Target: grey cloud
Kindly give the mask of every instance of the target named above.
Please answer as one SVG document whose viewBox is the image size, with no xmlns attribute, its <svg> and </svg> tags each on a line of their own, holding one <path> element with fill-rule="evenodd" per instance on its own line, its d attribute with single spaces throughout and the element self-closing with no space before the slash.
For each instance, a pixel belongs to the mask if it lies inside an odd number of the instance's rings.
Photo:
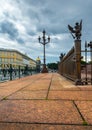
<svg viewBox="0 0 92 130">
<path fill-rule="evenodd" d="M 2 21 L 0 24 L 0 33 L 4 33 L 3 34 L 5 33 L 9 35 L 9 38 L 13 40 L 14 38 L 15 40 L 18 35 L 18 31 L 15 27 L 12 22 L 5 20 L 7 21 Z"/>
<path fill-rule="evenodd" d="M 15 10 L 19 10 L 20 13 L 18 15 L 16 12 L 14 13 L 6 11 L 3 12 L 6 18 L 11 20 L 9 21 L 8 20 L 0 23 L 0 32 L 3 33 L 7 33 L 12 40 L 12 41 L 16 41 L 19 43 L 25 45 L 23 46 L 26 52 L 27 52 L 29 48 L 29 55 L 30 53 L 30 49 L 31 49 L 33 55 L 38 56 L 41 50 L 41 55 L 43 54 L 42 47 L 42 45 L 40 49 L 39 47 L 39 53 L 37 49 L 36 51 L 34 44 L 35 45 L 37 41 L 38 43 L 38 39 L 35 38 L 42 34 L 41 33 L 45 28 L 46 32 L 46 36 L 51 35 L 51 42 L 46 46 L 47 52 L 46 50 L 47 56 L 47 60 L 49 54 L 49 59 L 51 58 L 50 55 L 50 54 L 56 55 L 60 54 L 63 50 L 64 52 L 64 53 L 70 49 L 73 45 L 73 40 L 70 33 L 69 37 L 68 37 L 64 35 L 63 37 L 63 34 L 69 34 L 69 29 L 68 31 L 67 25 L 69 24 L 73 27 L 75 26 L 75 22 L 79 22 L 82 18 L 83 20 L 82 38 L 82 42 L 84 42 L 86 39 L 89 40 L 91 39 L 92 33 L 91 19 L 92 1 L 90 0 L 88 0 L 84 2 L 84 0 L 72 0 L 68 1 L 64 0 L 21 0 L 15 0 L 12 4 L 15 8 Z M 21 25 L 24 27 L 24 31 L 22 32 L 21 33 L 22 29 L 20 26 L 18 31 L 16 27 L 15 28 L 14 22 L 18 23 L 18 26 Z M 28 49 L 26 45 L 30 42 L 32 43 L 32 46 L 31 47 L 29 44 Z M 55 37 L 53 36 L 59 36 L 57 35 L 61 36 L 61 38 Z M 8 0 L 5 2 L 9 1 L 13 1 L 11 0 Z M 13 23 L 9 22 L 12 21 L 14 21 Z M 54 45 L 52 45 L 50 44 L 54 44 Z M 55 45 L 55 48 L 53 46 Z"/>
<path fill-rule="evenodd" d="M 25 44 L 25 40 L 24 40 L 21 38 L 17 38 L 16 41 L 21 44 Z"/>
<path fill-rule="evenodd" d="M 27 34 L 30 36 L 35 36 L 36 34 L 36 32 L 29 30 L 27 30 Z"/>
</svg>

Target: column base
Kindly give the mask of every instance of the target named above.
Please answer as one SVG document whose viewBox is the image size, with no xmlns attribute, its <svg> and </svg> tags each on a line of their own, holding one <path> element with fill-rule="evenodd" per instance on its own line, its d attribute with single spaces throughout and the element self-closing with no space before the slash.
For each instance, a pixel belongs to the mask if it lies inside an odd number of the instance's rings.
<svg viewBox="0 0 92 130">
<path fill-rule="evenodd" d="M 48 71 L 45 64 L 44 66 L 43 64 L 43 67 L 41 73 L 48 73 Z"/>
</svg>

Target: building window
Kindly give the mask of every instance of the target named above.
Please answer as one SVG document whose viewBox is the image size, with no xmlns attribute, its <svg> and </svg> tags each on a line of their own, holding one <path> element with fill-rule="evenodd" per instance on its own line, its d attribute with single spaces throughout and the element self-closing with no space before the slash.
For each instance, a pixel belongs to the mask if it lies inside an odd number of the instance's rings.
<svg viewBox="0 0 92 130">
<path fill-rule="evenodd" d="M 5 58 L 4 61 L 7 62 L 9 60 Z"/>
<path fill-rule="evenodd" d="M 9 60 L 12 62 L 15 60 L 12 58 Z"/>
</svg>

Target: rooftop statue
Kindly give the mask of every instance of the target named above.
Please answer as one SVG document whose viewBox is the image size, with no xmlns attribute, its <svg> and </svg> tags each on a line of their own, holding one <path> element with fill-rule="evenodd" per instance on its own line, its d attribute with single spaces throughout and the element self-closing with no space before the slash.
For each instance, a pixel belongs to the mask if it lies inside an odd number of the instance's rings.
<svg viewBox="0 0 92 130">
<path fill-rule="evenodd" d="M 80 40 L 82 33 L 81 35 L 82 25 L 82 19 L 79 24 L 78 22 L 76 23 L 75 24 L 74 28 L 69 25 L 68 24 L 68 29 L 69 29 L 71 34 L 74 39 L 79 40 Z"/>
</svg>

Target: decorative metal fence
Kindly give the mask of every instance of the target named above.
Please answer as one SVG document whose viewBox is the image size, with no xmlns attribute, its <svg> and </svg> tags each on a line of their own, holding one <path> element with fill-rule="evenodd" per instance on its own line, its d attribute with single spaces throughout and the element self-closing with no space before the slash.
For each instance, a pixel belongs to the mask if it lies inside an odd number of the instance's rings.
<svg viewBox="0 0 92 130">
<path fill-rule="evenodd" d="M 65 55 L 59 64 L 59 73 L 64 76 L 70 79 L 75 80 L 76 80 L 77 76 L 76 78 L 76 63 L 74 58 L 75 56 L 75 51 L 74 47 L 67 53 L 69 54 Z"/>
<path fill-rule="evenodd" d="M 85 44 L 85 50 L 81 50 L 81 40 L 75 40 L 75 44 L 73 48 L 64 56 L 61 59 L 61 60 L 58 65 L 59 73 L 64 76 L 76 82 L 74 83 L 77 85 L 90 84 L 90 82 L 92 86 L 92 43 L 88 44 Z M 85 64 L 83 65 L 81 65 L 81 59 L 84 55 L 85 59 Z M 90 53 L 89 56 L 90 62 L 89 66 L 87 62 L 88 60 L 88 53 Z M 90 47 L 90 49 L 88 49 L 86 48 Z"/>
<path fill-rule="evenodd" d="M 81 50 L 81 52 L 85 59 L 85 63 L 82 65 L 81 74 L 81 78 L 84 83 L 87 84 L 91 83 L 92 86 L 92 42 L 91 42 L 87 44 L 87 42 L 85 42 L 85 49 L 83 50 Z"/>
</svg>

